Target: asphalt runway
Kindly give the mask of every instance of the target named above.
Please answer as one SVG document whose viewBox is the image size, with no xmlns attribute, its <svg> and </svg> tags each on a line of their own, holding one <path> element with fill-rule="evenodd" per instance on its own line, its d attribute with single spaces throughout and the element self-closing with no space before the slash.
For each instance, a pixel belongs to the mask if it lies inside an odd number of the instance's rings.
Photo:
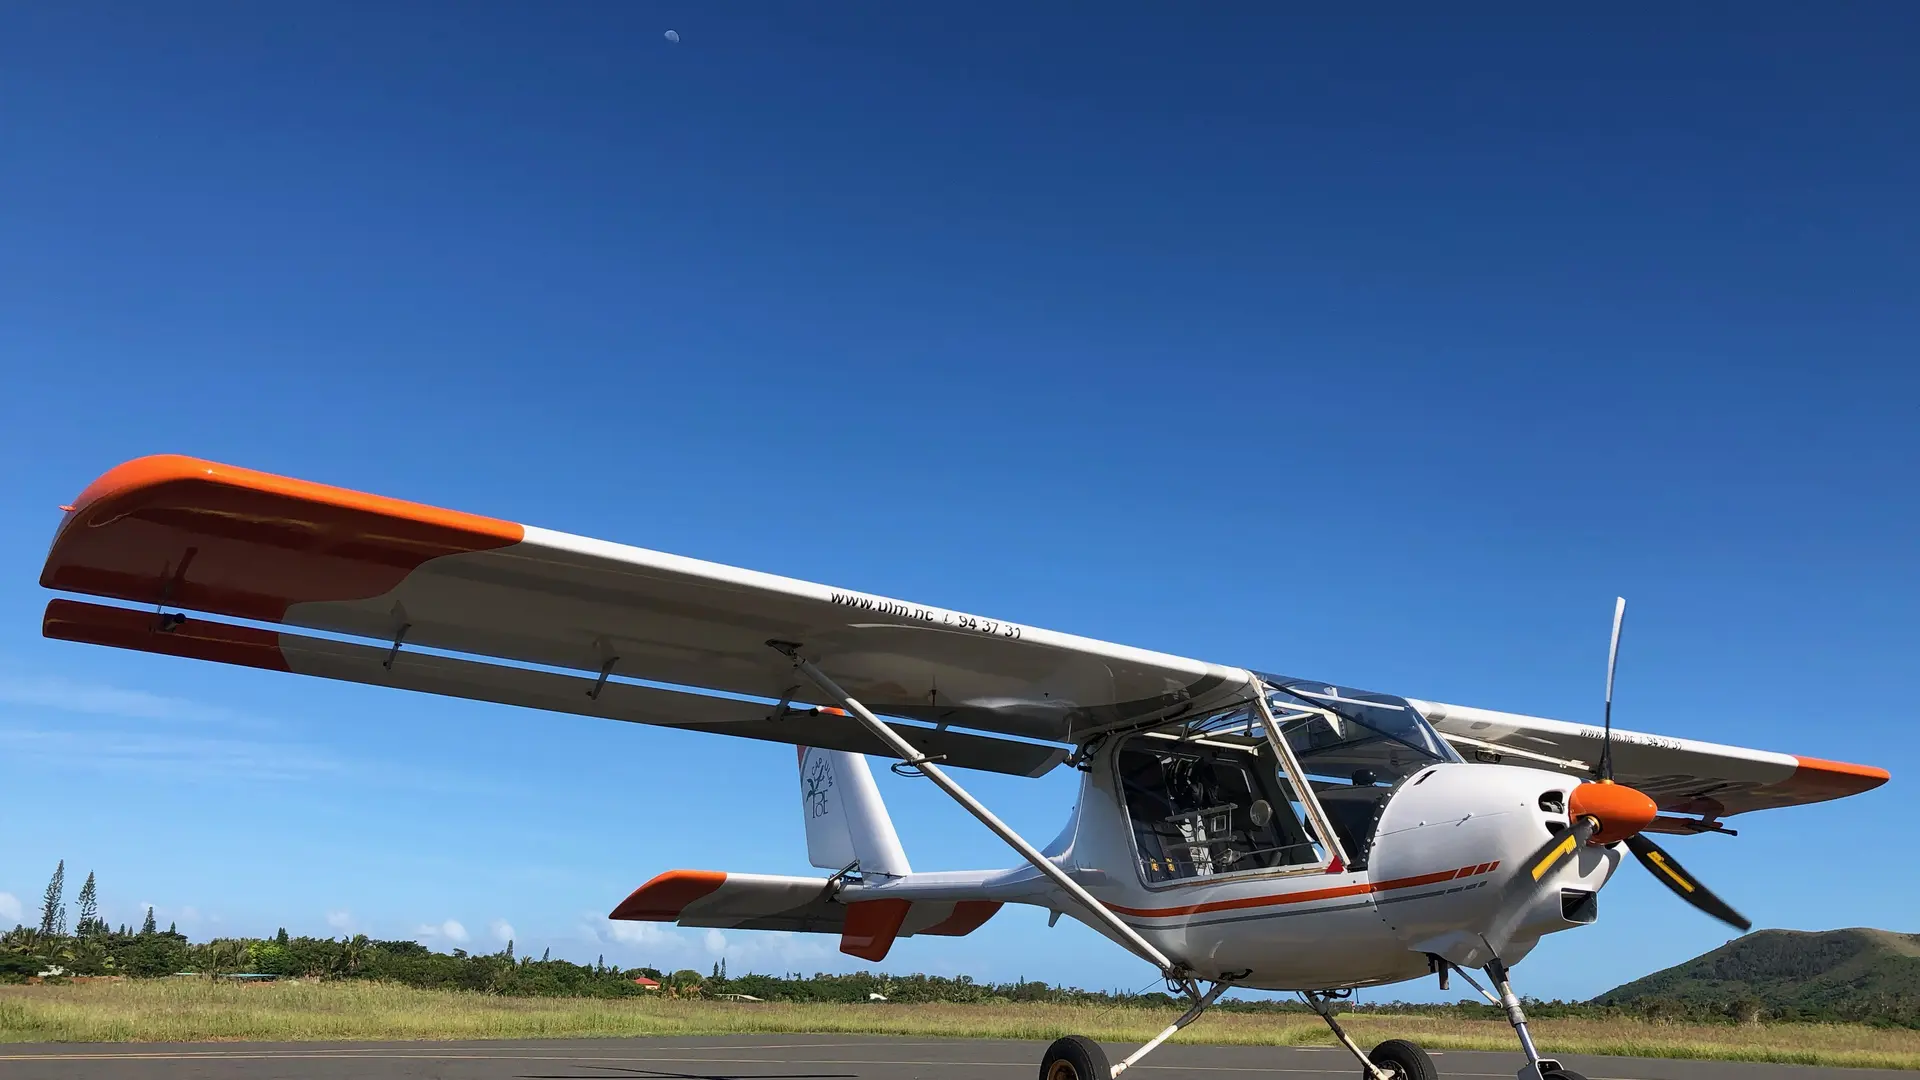
<svg viewBox="0 0 1920 1080">
<path fill-rule="evenodd" d="M 948 1080 L 1028 1080 L 1036 1076 L 1045 1043 L 848 1036 L 764 1036 L 436 1043 L 180 1044 L 0 1044 L 0 1080 L 414 1080 Z M 1357 1063 L 1342 1049 L 1172 1046 L 1161 1048 L 1127 1073 L 1147 1078 L 1184 1076 L 1220 1080 L 1358 1080 Z M 1595 1080 L 1911 1080 L 1911 1075 L 1895 1070 L 1858 1070 L 1652 1059 L 1567 1056 L 1562 1063 Z M 1453 1051 L 1434 1054 L 1442 1079 L 1511 1080 L 1523 1060 L 1517 1050 L 1511 1053 Z M 1115 1061 L 1133 1048 L 1108 1046 Z"/>
</svg>

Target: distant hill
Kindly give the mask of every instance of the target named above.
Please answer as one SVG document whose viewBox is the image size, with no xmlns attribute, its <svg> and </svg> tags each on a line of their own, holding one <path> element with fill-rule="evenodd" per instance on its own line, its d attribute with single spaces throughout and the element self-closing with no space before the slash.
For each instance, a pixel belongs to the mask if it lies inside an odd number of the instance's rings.
<svg viewBox="0 0 1920 1080">
<path fill-rule="evenodd" d="M 1615 988 L 1594 999 L 1597 1004 L 1644 1008 L 1654 1013 L 1662 1003 L 1726 1008 L 1757 1007 L 1769 1018 L 1872 1020 L 1920 1026 L 1920 936 L 1865 928 L 1853 928 L 1820 932 L 1767 930 L 1751 933 L 1699 957 Z"/>
</svg>

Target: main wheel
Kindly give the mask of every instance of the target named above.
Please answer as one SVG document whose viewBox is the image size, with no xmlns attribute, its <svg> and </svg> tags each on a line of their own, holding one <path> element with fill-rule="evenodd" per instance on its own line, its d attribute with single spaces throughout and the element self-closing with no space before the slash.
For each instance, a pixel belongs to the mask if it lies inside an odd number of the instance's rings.
<svg viewBox="0 0 1920 1080">
<path fill-rule="evenodd" d="M 1060 1038 L 1050 1046 L 1043 1057 L 1038 1080 L 1110 1080 L 1111 1069 L 1105 1054 L 1098 1044 L 1084 1036 L 1073 1035 Z"/>
<path fill-rule="evenodd" d="M 1437 1071 L 1428 1054 L 1415 1043 L 1401 1039 L 1391 1039 L 1378 1044 L 1369 1055 L 1369 1060 L 1396 1080 L 1437 1080 Z"/>
<path fill-rule="evenodd" d="M 1582 1074 L 1564 1069 L 1557 1068 L 1546 1070 L 1543 1075 L 1543 1080 L 1587 1080 Z"/>
</svg>

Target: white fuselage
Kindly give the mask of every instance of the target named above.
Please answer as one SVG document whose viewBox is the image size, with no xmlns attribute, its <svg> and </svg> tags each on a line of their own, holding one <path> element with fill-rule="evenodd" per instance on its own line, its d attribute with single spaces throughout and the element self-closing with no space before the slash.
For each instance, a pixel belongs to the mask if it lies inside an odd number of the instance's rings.
<svg viewBox="0 0 1920 1080">
<path fill-rule="evenodd" d="M 1319 989 L 1382 984 L 1423 976 L 1430 971 L 1428 952 L 1467 967 L 1483 966 L 1494 954 L 1481 935 L 1488 932 L 1502 887 L 1521 862 L 1567 819 L 1540 806 L 1544 793 L 1569 791 L 1578 781 L 1563 774 L 1505 765 L 1437 764 L 1408 779 L 1386 803 L 1363 871 L 1278 870 L 1149 886 L 1139 872 L 1129 826 L 1104 754 L 1085 773 L 1075 819 L 1049 851 L 1098 900 L 1111 906 L 1152 943 L 1200 977 L 1265 989 Z M 1561 889 L 1598 892 L 1621 860 L 1617 847 L 1588 847 L 1562 869 L 1499 954 L 1509 965 L 1519 960 L 1544 934 L 1581 924 L 1562 915 Z M 1071 915 L 1075 907 L 1053 891 L 1051 903 Z"/>
</svg>

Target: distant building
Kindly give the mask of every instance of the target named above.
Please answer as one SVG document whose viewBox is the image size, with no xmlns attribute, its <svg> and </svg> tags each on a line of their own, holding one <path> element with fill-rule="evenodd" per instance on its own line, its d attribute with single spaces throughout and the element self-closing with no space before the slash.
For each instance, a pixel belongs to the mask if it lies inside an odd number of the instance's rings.
<svg viewBox="0 0 1920 1080">
<path fill-rule="evenodd" d="M 645 990 L 657 991 L 661 989 L 661 984 L 656 980 L 642 976 L 633 978 L 632 982 Z"/>
</svg>

